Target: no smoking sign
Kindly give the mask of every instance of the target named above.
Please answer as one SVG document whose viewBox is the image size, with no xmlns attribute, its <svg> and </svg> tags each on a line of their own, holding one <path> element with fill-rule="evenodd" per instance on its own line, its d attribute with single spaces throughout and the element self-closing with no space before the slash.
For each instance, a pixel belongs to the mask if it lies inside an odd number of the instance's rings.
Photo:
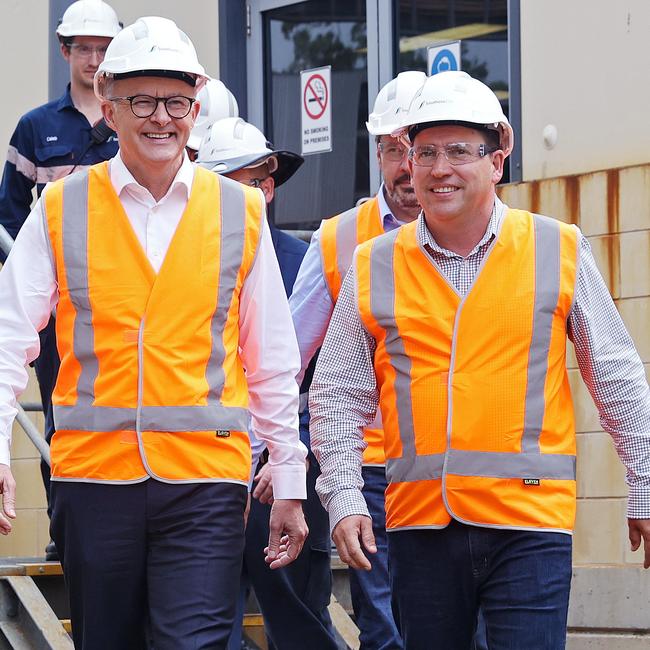
<svg viewBox="0 0 650 650">
<path fill-rule="evenodd" d="M 332 150 L 331 131 L 331 66 L 321 68 L 301 71 L 300 75 L 301 79 L 301 151 L 302 155 L 327 152 Z"/>
<path fill-rule="evenodd" d="M 328 100 L 328 87 L 323 77 L 319 74 L 312 74 L 307 80 L 303 94 L 303 104 L 309 118 L 316 120 L 323 116 L 327 108 Z"/>
</svg>

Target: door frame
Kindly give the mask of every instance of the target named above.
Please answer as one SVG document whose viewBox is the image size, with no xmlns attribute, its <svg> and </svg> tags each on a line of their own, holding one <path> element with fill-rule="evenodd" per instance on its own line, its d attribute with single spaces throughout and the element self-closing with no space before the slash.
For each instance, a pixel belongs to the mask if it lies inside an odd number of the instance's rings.
<svg viewBox="0 0 650 650">
<path fill-rule="evenodd" d="M 247 109 L 248 121 L 264 131 L 265 126 L 266 86 L 264 79 L 264 54 L 263 13 L 270 10 L 300 3 L 306 0 L 249 0 L 246 5 L 247 38 L 246 45 Z M 394 50 L 394 3 L 383 0 L 366 0 L 368 106 L 372 108 L 379 89 L 394 76 L 395 57 Z M 374 139 L 369 137 L 369 152 L 370 188 L 371 194 L 377 193 L 380 183 L 379 171 L 375 161 L 376 153 Z"/>
</svg>

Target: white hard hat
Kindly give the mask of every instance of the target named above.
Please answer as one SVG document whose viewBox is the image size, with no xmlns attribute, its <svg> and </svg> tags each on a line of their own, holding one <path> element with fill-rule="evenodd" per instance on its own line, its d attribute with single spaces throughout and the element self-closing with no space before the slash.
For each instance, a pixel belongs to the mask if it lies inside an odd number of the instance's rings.
<svg viewBox="0 0 650 650">
<path fill-rule="evenodd" d="M 287 181 L 298 169 L 304 161 L 303 156 L 284 150 L 275 150 L 259 129 L 240 118 L 226 118 L 213 124 L 200 145 L 196 162 L 211 171 L 221 174 L 227 174 L 243 168 L 256 167 L 268 161 L 269 172 L 274 179 L 276 187 Z"/>
<path fill-rule="evenodd" d="M 69 6 L 64 13 L 55 32 L 60 37 L 65 38 L 77 36 L 93 36 L 114 38 L 120 31 L 123 25 L 119 22 L 116 12 L 106 3 L 101 0 L 78 0 Z"/>
<path fill-rule="evenodd" d="M 109 44 L 105 57 L 99 66 L 94 79 L 95 93 L 102 99 L 103 81 L 108 78 L 116 79 L 137 76 L 157 76 L 179 78 L 200 89 L 208 79 L 203 66 L 199 63 L 195 49 L 189 37 L 171 20 L 160 17 L 144 17 L 123 29 Z"/>
<path fill-rule="evenodd" d="M 197 95 L 197 99 L 200 104 L 200 112 L 196 120 L 186 146 L 194 150 L 198 150 L 203 139 L 207 134 L 211 125 L 220 120 L 231 117 L 239 117 L 238 105 L 234 96 L 220 80 L 210 79 Z"/>
<path fill-rule="evenodd" d="M 404 71 L 381 88 L 375 100 L 373 109 L 366 124 L 367 129 L 372 136 L 389 135 L 400 126 L 400 118 L 402 113 L 407 110 L 414 96 L 424 83 L 427 77 L 424 72 L 414 71 Z"/>
<path fill-rule="evenodd" d="M 444 123 L 493 130 L 499 133 L 500 146 L 507 156 L 511 153 L 514 142 L 514 133 L 494 92 L 486 85 L 462 71 L 445 71 L 429 77 L 413 99 L 407 112 L 403 113 L 400 128 L 393 133 L 402 137 L 411 144 L 416 134 L 425 129 Z"/>
</svg>

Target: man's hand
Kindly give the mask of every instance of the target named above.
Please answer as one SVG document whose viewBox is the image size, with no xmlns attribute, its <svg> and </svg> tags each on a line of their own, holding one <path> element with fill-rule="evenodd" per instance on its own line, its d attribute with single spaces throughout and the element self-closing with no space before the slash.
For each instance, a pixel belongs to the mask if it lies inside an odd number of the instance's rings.
<svg viewBox="0 0 650 650">
<path fill-rule="evenodd" d="M 269 545 L 264 549 L 266 560 L 272 570 L 286 566 L 295 560 L 299 554 L 309 531 L 304 518 L 301 501 L 294 499 L 278 499 L 273 502 L 271 510 L 269 526 L 270 530 Z"/>
<path fill-rule="evenodd" d="M 15 509 L 15 498 L 16 484 L 9 466 L 5 464 L 0 464 L 0 493 L 2 493 L 3 509 L 0 513 L 0 533 L 7 535 L 12 531 L 12 523 L 8 520 L 16 518 Z"/>
<path fill-rule="evenodd" d="M 629 537 L 632 551 L 636 551 L 640 546 L 642 537 L 644 541 L 644 568 L 646 569 L 650 568 L 650 519 L 628 519 L 629 533 Z"/>
<path fill-rule="evenodd" d="M 270 464 L 265 462 L 253 480 L 257 484 L 252 492 L 252 496 L 264 504 L 273 504 L 273 488 Z"/>
<path fill-rule="evenodd" d="M 369 517 L 362 515 L 351 515 L 341 519 L 335 527 L 332 536 L 337 548 L 340 559 L 352 568 L 358 569 L 371 570 L 371 564 L 363 552 L 361 544 L 365 550 L 372 554 L 377 552 L 374 535 L 372 531 L 372 521 Z"/>
</svg>

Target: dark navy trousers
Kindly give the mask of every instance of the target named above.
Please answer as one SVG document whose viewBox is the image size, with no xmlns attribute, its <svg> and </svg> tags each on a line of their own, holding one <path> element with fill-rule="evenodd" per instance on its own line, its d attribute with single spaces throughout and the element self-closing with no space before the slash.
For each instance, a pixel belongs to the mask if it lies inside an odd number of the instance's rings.
<svg viewBox="0 0 650 650">
<path fill-rule="evenodd" d="M 247 494 L 246 486 L 227 483 L 169 484 L 151 479 L 130 485 L 117 485 L 51 481 L 52 508 L 51 533 L 61 559 L 70 597 L 73 636 L 76 650 L 144 650 L 152 646 L 156 650 L 223 650 L 226 646 L 232 624 L 238 592 L 244 542 L 244 511 Z"/>
<path fill-rule="evenodd" d="M 280 650 L 334 650 L 338 648 L 328 608 L 331 592 L 332 580 L 330 563 L 331 545 L 329 534 L 329 519 L 315 492 L 315 481 L 320 472 L 316 459 L 309 453 L 310 466 L 307 475 L 307 500 L 303 502 L 305 518 L 309 528 L 309 534 L 299 557 L 290 565 L 281 569 L 271 570 L 265 562 L 263 548 L 268 545 L 270 507 L 253 498 L 247 525 L 244 558 L 244 579 L 253 587 L 263 616 L 270 647 Z M 241 618 L 235 624 L 229 650 L 238 649 L 241 636 Z"/>
<path fill-rule="evenodd" d="M 452 521 L 445 529 L 403 530 L 388 533 L 388 539 L 393 603 L 405 646 L 409 650 L 470 650 L 480 608 L 485 621 L 488 649 L 493 650 L 564 650 L 572 564 L 570 535 L 561 533 L 483 528 Z"/>
<path fill-rule="evenodd" d="M 372 520 L 373 532 L 377 549 L 377 554 L 366 554 L 372 566 L 371 571 L 349 569 L 351 598 L 357 626 L 360 631 L 360 650 L 401 650 L 403 646 L 392 610 L 389 578 L 388 555 L 385 508 L 385 492 L 387 484 L 384 467 L 364 466 L 362 472 L 364 483 L 363 492 Z"/>
</svg>

